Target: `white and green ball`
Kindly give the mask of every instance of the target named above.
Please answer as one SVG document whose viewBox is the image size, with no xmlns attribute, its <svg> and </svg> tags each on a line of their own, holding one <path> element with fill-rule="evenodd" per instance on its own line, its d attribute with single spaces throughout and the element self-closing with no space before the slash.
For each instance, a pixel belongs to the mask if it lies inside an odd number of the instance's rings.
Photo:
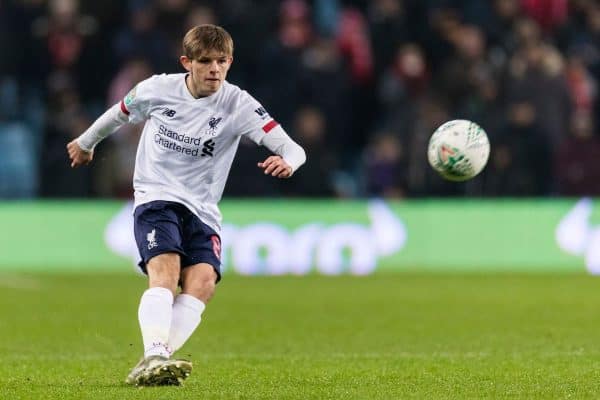
<svg viewBox="0 0 600 400">
<path fill-rule="evenodd" d="M 490 145 L 486 132 L 477 124 L 468 120 L 451 120 L 438 127 L 430 138 L 428 149 L 428 160 L 433 169 L 446 179 L 453 181 L 464 181 L 473 178 L 483 170 L 488 161 L 490 150 Z"/>
</svg>

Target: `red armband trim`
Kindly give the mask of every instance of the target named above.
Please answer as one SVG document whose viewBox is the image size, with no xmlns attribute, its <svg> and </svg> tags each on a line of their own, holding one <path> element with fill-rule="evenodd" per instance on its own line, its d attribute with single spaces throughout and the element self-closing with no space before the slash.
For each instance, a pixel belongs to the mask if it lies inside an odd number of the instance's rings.
<svg viewBox="0 0 600 400">
<path fill-rule="evenodd" d="M 130 113 L 128 109 L 127 109 L 123 100 L 122 100 L 120 104 L 120 108 L 123 113 L 127 115 L 131 114 Z"/>
<path fill-rule="evenodd" d="M 272 120 L 261 128 L 266 133 L 267 133 L 280 124 L 274 120 Z"/>
</svg>

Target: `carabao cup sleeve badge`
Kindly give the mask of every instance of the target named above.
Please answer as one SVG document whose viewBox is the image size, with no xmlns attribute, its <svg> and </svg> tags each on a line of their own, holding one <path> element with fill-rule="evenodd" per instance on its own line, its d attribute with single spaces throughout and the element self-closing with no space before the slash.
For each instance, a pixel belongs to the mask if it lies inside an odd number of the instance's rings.
<svg viewBox="0 0 600 400">
<path fill-rule="evenodd" d="M 136 90 L 137 86 L 132 89 L 129 92 L 126 96 L 124 100 L 125 105 L 128 106 L 132 104 L 135 98 L 136 94 Z"/>
</svg>

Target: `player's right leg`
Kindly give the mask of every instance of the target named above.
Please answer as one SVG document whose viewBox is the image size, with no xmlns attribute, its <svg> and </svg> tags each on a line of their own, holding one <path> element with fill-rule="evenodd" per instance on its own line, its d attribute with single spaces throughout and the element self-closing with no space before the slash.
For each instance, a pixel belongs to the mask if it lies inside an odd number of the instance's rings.
<svg viewBox="0 0 600 400">
<path fill-rule="evenodd" d="M 144 357 L 132 370 L 126 379 L 126 383 L 138 385 L 177 385 L 191 373 L 191 364 L 170 359 L 171 351 L 168 346 L 172 316 L 174 293 L 177 289 L 177 283 L 179 279 L 180 261 L 179 254 L 173 253 L 164 253 L 150 259 L 145 267 L 149 277 L 149 287 L 142 296 L 138 311 L 138 316 L 144 347 Z"/>
<path fill-rule="evenodd" d="M 149 288 L 143 293 L 138 310 L 138 317 L 144 345 L 144 357 L 156 356 L 169 357 L 171 352 L 168 347 L 168 340 L 171 324 L 173 304 L 180 273 L 180 256 L 176 253 L 164 253 L 150 259 L 146 266 L 148 276 Z"/>
<path fill-rule="evenodd" d="M 136 365 L 125 382 L 140 385 L 178 384 L 179 379 L 185 379 L 191 370 L 191 364 L 185 361 L 169 360 L 171 353 L 168 344 L 172 315 L 173 301 L 180 276 L 180 255 L 184 254 L 181 244 L 181 230 L 179 217 L 173 203 L 158 201 L 139 206 L 134 213 L 134 228 L 136 240 L 142 259 L 140 266 L 149 276 L 149 288 L 143 293 L 138 310 L 138 315 L 144 347 L 144 360 Z"/>
</svg>

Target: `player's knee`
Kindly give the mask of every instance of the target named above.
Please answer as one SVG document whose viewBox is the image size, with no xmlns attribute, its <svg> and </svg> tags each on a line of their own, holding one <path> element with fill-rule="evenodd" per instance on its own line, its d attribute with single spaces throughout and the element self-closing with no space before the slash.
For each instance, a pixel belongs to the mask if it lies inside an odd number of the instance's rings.
<svg viewBox="0 0 600 400">
<path fill-rule="evenodd" d="M 187 275 L 183 282 L 183 292 L 191 295 L 205 302 L 209 300 L 213 297 L 216 287 L 217 274 L 212 268 L 199 268 L 191 274 L 185 274 Z"/>
<path fill-rule="evenodd" d="M 199 276 L 193 283 L 192 281 L 193 289 L 199 298 L 200 298 L 204 301 L 210 300 L 214 294 L 216 287 L 216 273 L 213 271 L 209 271 Z"/>
<path fill-rule="evenodd" d="M 146 268 L 148 273 L 150 286 L 153 287 L 162 287 L 169 288 L 175 293 L 180 275 L 179 254 L 163 254 L 155 257 L 150 260 Z"/>
</svg>

